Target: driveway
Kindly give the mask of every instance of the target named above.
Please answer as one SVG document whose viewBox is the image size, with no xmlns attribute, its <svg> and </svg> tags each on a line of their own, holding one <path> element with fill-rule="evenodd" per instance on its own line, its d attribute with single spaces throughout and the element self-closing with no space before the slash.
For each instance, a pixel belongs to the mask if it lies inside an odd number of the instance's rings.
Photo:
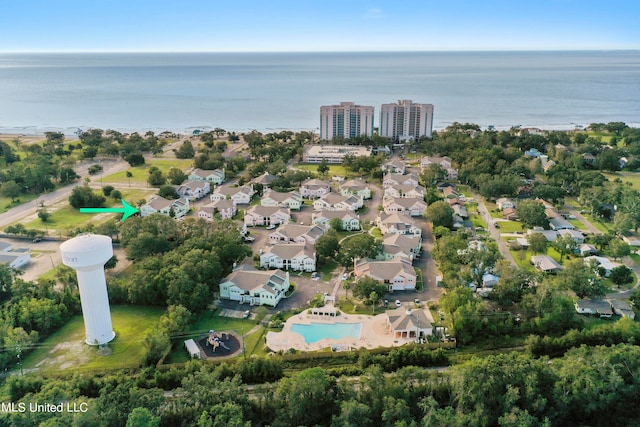
<svg viewBox="0 0 640 427">
<path fill-rule="evenodd" d="M 478 211 L 484 221 L 487 225 L 487 229 L 490 234 L 491 238 L 495 240 L 502 255 L 506 259 L 510 262 L 512 266 L 519 269 L 519 268 L 515 260 L 511 254 L 507 245 L 502 239 L 499 231 L 494 225 L 494 220 L 491 216 L 485 204 L 483 199 L 480 195 L 474 194 L 474 198 L 478 204 Z"/>
</svg>

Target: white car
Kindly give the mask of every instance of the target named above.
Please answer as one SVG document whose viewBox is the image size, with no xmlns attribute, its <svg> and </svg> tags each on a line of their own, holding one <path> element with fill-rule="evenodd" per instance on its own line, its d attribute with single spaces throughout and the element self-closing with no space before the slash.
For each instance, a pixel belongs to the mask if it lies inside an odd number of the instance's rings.
<svg viewBox="0 0 640 427">
<path fill-rule="evenodd" d="M 348 274 L 346 273 L 345 272 L 342 276 L 342 280 L 345 281 L 348 279 Z"/>
<path fill-rule="evenodd" d="M 401 304 L 400 300 L 396 300 L 395 303 L 396 307 L 402 307 L 402 302 Z"/>
<path fill-rule="evenodd" d="M 271 230 L 276 228 L 277 227 L 273 224 L 269 225 L 265 228 L 268 230 Z"/>
</svg>

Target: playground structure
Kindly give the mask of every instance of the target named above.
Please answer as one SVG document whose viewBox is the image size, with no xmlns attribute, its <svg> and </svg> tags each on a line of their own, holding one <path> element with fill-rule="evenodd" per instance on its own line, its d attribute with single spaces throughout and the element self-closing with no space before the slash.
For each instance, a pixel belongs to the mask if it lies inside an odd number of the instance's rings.
<svg viewBox="0 0 640 427">
<path fill-rule="evenodd" d="M 209 330 L 208 337 L 206 341 L 208 346 L 209 344 L 212 348 L 213 352 L 215 352 L 220 348 L 228 351 L 232 350 L 222 341 L 228 339 L 229 335 L 225 333 L 217 334 L 213 330 Z"/>
</svg>

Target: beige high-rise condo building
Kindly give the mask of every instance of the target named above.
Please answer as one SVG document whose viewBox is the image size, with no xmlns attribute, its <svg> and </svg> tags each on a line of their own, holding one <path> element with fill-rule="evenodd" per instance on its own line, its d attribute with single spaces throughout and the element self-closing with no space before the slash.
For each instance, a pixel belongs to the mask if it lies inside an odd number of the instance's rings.
<svg viewBox="0 0 640 427">
<path fill-rule="evenodd" d="M 382 136 L 400 140 L 415 139 L 425 136 L 431 138 L 432 134 L 433 118 L 433 104 L 420 104 L 414 103 L 410 100 L 400 100 L 394 104 L 382 104 L 381 109 L 381 115 L 379 133 Z"/>
<path fill-rule="evenodd" d="M 320 110 L 320 139 L 329 141 L 338 138 L 349 139 L 364 135 L 367 136 L 373 136 L 374 107 L 357 105 L 352 102 L 342 102 L 338 105 L 322 106 Z"/>
</svg>

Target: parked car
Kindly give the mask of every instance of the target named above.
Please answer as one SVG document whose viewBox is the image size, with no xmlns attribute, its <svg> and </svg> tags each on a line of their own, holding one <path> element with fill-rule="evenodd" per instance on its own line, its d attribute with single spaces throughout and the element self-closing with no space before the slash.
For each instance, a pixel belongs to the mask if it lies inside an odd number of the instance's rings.
<svg viewBox="0 0 640 427">
<path fill-rule="evenodd" d="M 275 229 L 277 227 L 273 224 L 271 224 L 267 226 L 266 229 L 269 230 Z"/>
<path fill-rule="evenodd" d="M 348 279 L 348 274 L 346 273 L 345 272 L 342 276 L 342 280 L 345 281 Z"/>
<path fill-rule="evenodd" d="M 317 272 L 313 272 L 311 275 L 311 279 L 313 280 L 317 280 L 321 277 L 320 276 Z"/>
<path fill-rule="evenodd" d="M 402 302 L 401 304 L 400 300 L 396 300 L 395 303 L 396 307 L 402 307 Z"/>
<path fill-rule="evenodd" d="M 255 241 L 255 237 L 251 236 L 245 236 L 243 240 L 248 243 L 251 242 Z"/>
</svg>

